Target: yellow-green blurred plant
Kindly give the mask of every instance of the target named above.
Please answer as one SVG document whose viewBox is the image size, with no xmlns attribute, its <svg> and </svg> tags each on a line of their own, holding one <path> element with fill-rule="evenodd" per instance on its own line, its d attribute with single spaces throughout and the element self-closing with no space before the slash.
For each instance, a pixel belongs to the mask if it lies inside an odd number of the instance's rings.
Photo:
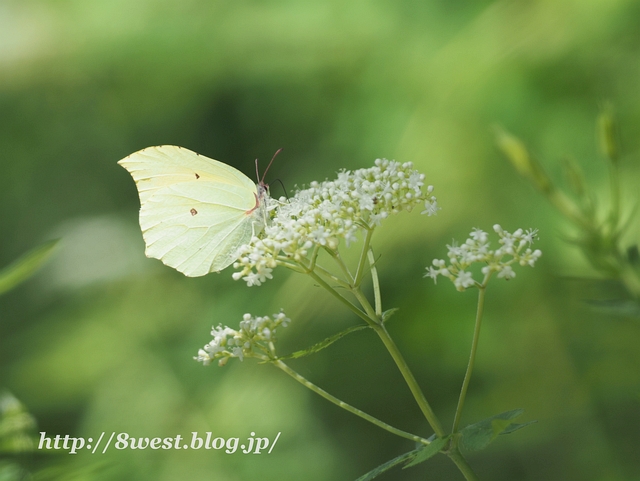
<svg viewBox="0 0 640 481">
<path fill-rule="evenodd" d="M 52 254 L 59 240 L 53 240 L 42 244 L 24 254 L 18 259 L 11 264 L 0 270 L 0 295 L 4 294 L 17 286 L 32 276 L 49 258 Z"/>
<path fill-rule="evenodd" d="M 27 479 L 29 474 L 19 461 L 19 456 L 34 451 L 36 446 L 34 433 L 36 426 L 35 418 L 31 415 L 23 404 L 9 392 L 0 393 L 0 479 L 8 481 Z"/>
<path fill-rule="evenodd" d="M 621 206 L 621 151 L 617 125 L 612 108 L 608 103 L 603 108 L 597 120 L 597 133 L 601 151 L 604 156 L 608 171 L 609 201 L 604 208 L 599 207 L 593 188 L 587 183 L 580 165 L 573 159 L 565 160 L 564 169 L 569 189 L 566 193 L 546 172 L 538 160 L 531 155 L 523 142 L 512 134 L 499 127 L 495 129 L 497 145 L 516 170 L 532 184 L 560 213 L 568 221 L 575 226 L 577 234 L 569 240 L 580 248 L 589 264 L 605 278 L 619 281 L 636 304 L 640 297 L 640 267 L 637 244 L 627 247 L 622 245 L 622 239 L 631 218 L 624 219 L 621 212 L 634 210 L 636 206 Z M 622 302 L 613 307 L 620 311 L 630 312 L 627 304 Z"/>
<path fill-rule="evenodd" d="M 29 475 L 15 458 L 18 455 L 34 451 L 36 446 L 34 434 L 36 424 L 35 419 L 21 402 L 8 392 L 0 393 L 0 479 L 9 481 L 23 479 Z M 54 240 L 37 247 L 28 252 L 11 264 L 0 271 L 0 295 L 9 291 L 33 275 L 49 258 L 53 252 L 58 241 Z"/>
</svg>

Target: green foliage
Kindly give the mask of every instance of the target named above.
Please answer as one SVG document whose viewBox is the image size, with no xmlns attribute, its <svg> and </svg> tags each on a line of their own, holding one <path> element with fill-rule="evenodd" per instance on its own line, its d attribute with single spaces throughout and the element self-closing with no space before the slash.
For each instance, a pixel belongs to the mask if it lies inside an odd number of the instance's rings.
<svg viewBox="0 0 640 481">
<path fill-rule="evenodd" d="M 529 153 L 523 142 L 499 129 L 496 135 L 496 143 L 517 171 L 534 185 L 569 223 L 575 224 L 575 232 L 568 241 L 581 249 L 585 258 L 601 276 L 619 281 L 627 291 L 627 295 L 636 300 L 640 298 L 640 269 L 634 259 L 637 251 L 635 244 L 627 247 L 623 245 L 623 237 L 631 224 L 631 219 L 623 221 L 622 212 L 636 210 L 636 201 L 629 207 L 622 205 L 620 150 L 617 123 L 610 103 L 603 107 L 597 120 L 597 130 L 601 149 L 607 163 L 608 191 L 609 201 L 604 208 L 598 209 L 597 197 L 592 187 L 586 182 L 580 165 L 574 160 L 565 161 L 565 171 L 573 198 L 555 185 L 543 170 L 539 163 Z M 619 312 L 629 312 L 628 307 Z"/>
<path fill-rule="evenodd" d="M 421 447 L 411 461 L 406 464 L 404 468 L 415 466 L 428 460 L 434 456 L 443 449 L 449 440 L 449 436 L 445 436 L 447 437 L 433 439 L 429 445 Z"/>
<path fill-rule="evenodd" d="M 413 459 L 424 449 L 418 448 L 398 456 L 377 467 L 364 475 L 359 477 L 356 481 L 369 481 L 373 479 L 394 467 L 402 463 L 411 461 Z"/>
<path fill-rule="evenodd" d="M 33 275 L 51 256 L 59 240 L 53 240 L 35 248 L 25 254 L 8 266 L 0 270 L 0 295 L 12 289 Z"/>
<path fill-rule="evenodd" d="M 353 326 L 327 338 L 317 343 L 306 349 L 297 351 L 288 355 L 278 357 L 279 360 L 293 359 L 302 357 L 319 352 L 345 336 L 352 333 L 370 327 L 367 325 L 360 325 L 356 326 Z"/>
<path fill-rule="evenodd" d="M 0 453 L 6 454 L 9 453 L 13 454 L 34 451 L 35 446 L 34 437 L 34 433 L 36 425 L 35 420 L 23 404 L 19 402 L 16 398 L 7 392 L 0 393 Z"/>
<path fill-rule="evenodd" d="M 395 313 L 399 311 L 399 308 L 394 308 L 386 310 L 382 314 L 381 319 L 383 323 L 386 323 Z"/>
<path fill-rule="evenodd" d="M 421 446 L 413 450 L 398 456 L 384 463 L 360 477 L 355 481 L 369 481 L 388 471 L 401 463 L 405 463 L 403 469 L 416 466 L 430 459 L 443 449 L 450 438 L 448 436 L 443 438 L 434 438 L 429 445 Z"/>
<path fill-rule="evenodd" d="M 640 319 L 640 301 L 635 299 L 609 299 L 597 300 L 586 300 L 587 304 L 591 306 L 596 310 L 604 314 L 611 315 L 618 317 L 627 317 L 636 319 Z"/>
<path fill-rule="evenodd" d="M 535 422 L 535 421 L 517 424 L 513 421 L 523 413 L 523 409 L 515 409 L 515 410 L 504 412 L 478 422 L 467 426 L 460 431 L 460 443 L 461 447 L 468 451 L 475 451 L 483 449 L 486 447 L 501 434 L 509 434 L 518 430 Z"/>
</svg>

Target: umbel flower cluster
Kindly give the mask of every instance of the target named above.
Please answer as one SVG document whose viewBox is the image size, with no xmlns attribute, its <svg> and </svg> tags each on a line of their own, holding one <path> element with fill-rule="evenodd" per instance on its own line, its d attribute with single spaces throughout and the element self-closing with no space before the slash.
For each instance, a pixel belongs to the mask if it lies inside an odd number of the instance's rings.
<svg viewBox="0 0 640 481">
<path fill-rule="evenodd" d="M 461 291 L 473 286 L 479 287 L 495 272 L 499 278 L 510 279 L 516 275 L 511 265 L 516 263 L 522 266 L 533 266 L 542 253 L 538 250 L 533 250 L 529 247 L 537 235 L 537 230 L 530 230 L 517 229 L 513 234 L 506 231 L 497 223 L 492 229 L 498 234 L 500 247 L 494 250 L 490 249 L 488 234 L 480 229 L 474 229 L 467 240 L 462 244 L 458 246 L 455 242 L 451 245 L 447 245 L 448 251 L 449 263 L 441 259 L 434 259 L 431 267 L 427 267 L 427 273 L 425 277 L 429 276 L 436 282 L 439 275 L 449 278 L 454 284 L 457 290 Z M 471 265 L 476 262 L 487 264 L 480 270 L 484 276 L 482 283 L 474 280 L 472 272 L 468 270 Z"/>
<path fill-rule="evenodd" d="M 424 187 L 425 176 L 414 169 L 412 162 L 402 163 L 379 158 L 371 168 L 340 172 L 335 180 L 311 183 L 309 187 L 298 191 L 289 199 L 282 199 L 274 205 L 270 221 L 259 235 L 252 238 L 251 242 L 239 249 L 239 256 L 234 266 L 238 271 L 233 274 L 234 280 L 243 279 L 249 286 L 259 285 L 272 277 L 271 271 L 279 264 L 291 265 L 304 265 L 308 255 L 315 249 L 323 248 L 335 251 L 342 240 L 347 246 L 356 239 L 359 230 L 371 230 L 389 215 L 410 210 L 419 205 L 424 206 L 423 214 L 434 215 L 438 209 L 432 186 Z"/>
<path fill-rule="evenodd" d="M 214 327 L 211 332 L 214 339 L 198 351 L 198 356 L 193 358 L 205 365 L 209 365 L 214 360 L 218 360 L 218 364 L 222 366 L 227 363 L 230 358 L 238 358 L 242 361 L 246 357 L 266 357 L 275 356 L 276 329 L 281 326 L 286 328 L 290 321 L 282 311 L 272 316 L 254 317 L 250 314 L 244 314 L 238 330 L 223 326 Z"/>
</svg>

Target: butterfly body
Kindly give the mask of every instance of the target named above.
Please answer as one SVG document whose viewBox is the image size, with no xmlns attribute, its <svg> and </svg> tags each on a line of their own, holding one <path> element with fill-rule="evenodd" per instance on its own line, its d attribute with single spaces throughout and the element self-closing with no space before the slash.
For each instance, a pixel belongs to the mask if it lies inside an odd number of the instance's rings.
<svg viewBox="0 0 640 481">
<path fill-rule="evenodd" d="M 253 234 L 259 233 L 263 226 L 268 195 L 266 187 L 262 184 L 257 185 L 235 168 L 181 147 L 166 145 L 143 149 L 118 162 L 132 175 L 136 183 L 141 203 L 140 214 L 140 224 L 146 246 L 145 255 L 158 259 L 190 277 L 200 276 L 223 269 L 235 261 L 238 247 L 249 242 Z"/>
</svg>

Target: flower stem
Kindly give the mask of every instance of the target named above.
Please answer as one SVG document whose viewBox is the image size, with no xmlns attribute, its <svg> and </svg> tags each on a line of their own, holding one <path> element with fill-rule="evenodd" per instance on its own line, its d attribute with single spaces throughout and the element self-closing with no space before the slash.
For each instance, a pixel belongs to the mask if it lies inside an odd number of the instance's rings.
<svg viewBox="0 0 640 481">
<path fill-rule="evenodd" d="M 428 440 L 419 436 L 400 430 L 344 402 L 312 383 L 292 369 L 280 360 L 271 362 L 277 367 L 311 390 L 329 401 L 346 410 L 366 420 L 387 431 L 404 438 L 426 445 L 431 444 Z"/>
<path fill-rule="evenodd" d="M 469 360 L 462 386 L 454 419 L 452 430 L 452 433 L 456 433 L 458 429 L 463 407 L 471 377 L 475 361 L 477 350 L 480 331 L 484 305 L 484 301 L 486 289 L 486 283 L 483 283 L 479 288 L 478 303 L 473 337 L 471 351 Z"/>
<path fill-rule="evenodd" d="M 347 299 L 340 294 L 325 281 L 314 271 L 307 272 L 319 285 L 325 289 L 335 297 L 357 315 L 364 320 L 369 324 L 371 324 L 371 320 L 369 316 L 355 305 Z"/>
<path fill-rule="evenodd" d="M 376 332 L 389 352 L 405 380 L 424 416 L 435 433 L 439 437 L 444 437 L 446 434 L 439 420 L 430 406 L 416 380 L 394 341 L 391 338 L 384 325 L 377 324 L 372 327 Z"/>
<path fill-rule="evenodd" d="M 341 279 L 334 275 L 329 271 L 321 266 L 317 264 L 316 264 L 314 268 L 332 281 L 339 285 L 341 287 L 348 289 L 350 285 L 348 282 Z M 338 262 L 338 259 L 335 260 Z"/>
<path fill-rule="evenodd" d="M 454 462 L 467 481 L 479 481 L 479 479 L 470 466 L 467 461 L 462 454 L 457 446 L 456 446 L 447 453 L 447 454 L 450 459 Z"/>
<path fill-rule="evenodd" d="M 355 275 L 353 284 L 355 287 L 359 287 L 361 283 L 362 279 L 364 275 L 364 268 L 370 244 L 374 229 L 370 228 L 366 230 L 366 235 L 363 244 L 362 250 Z"/>
<path fill-rule="evenodd" d="M 618 164 L 612 161 L 613 162 L 609 162 L 609 178 L 610 188 L 611 204 L 609 216 L 610 226 L 612 232 L 616 230 L 619 221 L 620 209 L 620 186 Z"/>
<path fill-rule="evenodd" d="M 314 271 L 309 274 L 326 289 L 368 323 L 376 332 L 389 352 L 405 380 L 417 403 L 431 427 L 438 437 L 444 437 L 446 434 L 439 420 L 430 406 L 416 380 L 394 341 L 393 341 L 382 322 L 359 287 L 353 287 L 351 291 L 360 303 L 364 312 L 351 303 L 320 278 Z"/>
<path fill-rule="evenodd" d="M 375 311 L 377 316 L 381 319 L 382 313 L 382 305 L 380 287 L 377 271 L 375 264 L 375 259 L 372 248 L 369 248 L 367 256 L 369 262 L 370 270 L 372 277 L 374 294 L 375 306 Z"/>
<path fill-rule="evenodd" d="M 342 271 L 344 275 L 347 280 L 344 284 L 348 284 L 353 282 L 353 276 L 350 272 L 347 266 L 342 259 L 340 255 L 338 250 L 329 249 L 325 247 L 325 251 L 333 258 L 338 265 Z M 327 273 L 330 271 L 323 270 Z"/>
</svg>

